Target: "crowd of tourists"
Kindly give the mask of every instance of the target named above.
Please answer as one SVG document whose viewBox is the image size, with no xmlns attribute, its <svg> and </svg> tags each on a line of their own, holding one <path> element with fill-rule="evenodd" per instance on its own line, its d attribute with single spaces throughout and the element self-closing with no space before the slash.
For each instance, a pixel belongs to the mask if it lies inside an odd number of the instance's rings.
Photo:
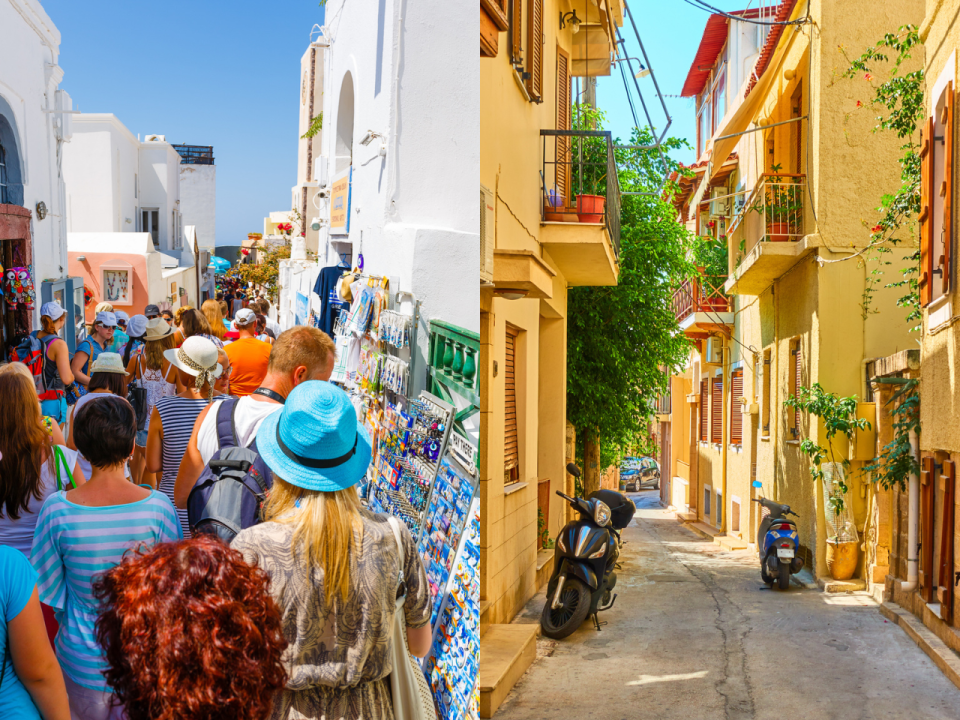
<svg viewBox="0 0 960 720">
<path fill-rule="evenodd" d="M 407 527 L 364 508 L 356 489 L 371 462 L 372 444 L 347 394 L 329 382 L 336 356 L 333 340 L 317 328 L 299 326 L 283 331 L 265 318 L 270 306 L 256 298 L 234 311 L 215 299 L 168 314 L 151 304 L 132 318 L 101 302 L 73 356 L 61 336 L 65 313 L 57 303 L 44 303 L 35 345 L 38 363 L 16 360 L 0 365 L 0 583 L 0 716 L 52 720 L 197 720 L 285 718 L 394 718 L 390 678 L 394 643 L 405 642 L 411 655 L 425 657 L 430 645 L 430 592 L 425 572 Z M 393 634 L 398 602 L 402 602 L 401 635 Z"/>
</svg>

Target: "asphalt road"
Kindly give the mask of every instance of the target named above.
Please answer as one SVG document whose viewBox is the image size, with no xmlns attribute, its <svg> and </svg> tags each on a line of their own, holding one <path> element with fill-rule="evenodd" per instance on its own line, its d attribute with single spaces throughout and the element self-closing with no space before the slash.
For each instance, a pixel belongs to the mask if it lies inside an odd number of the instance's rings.
<svg viewBox="0 0 960 720">
<path fill-rule="evenodd" d="M 556 718 L 644 718 L 696 720 L 789 720 L 960 719 L 960 692 L 899 627 L 882 618 L 873 600 L 864 594 L 830 595 L 793 586 L 787 591 L 770 590 L 760 582 L 758 562 L 748 551 L 729 553 L 685 529 L 659 507 L 655 490 L 631 494 L 639 509 L 626 533 L 615 607 L 599 617 L 607 622 L 599 633 L 588 620 L 575 634 L 560 642 L 540 638 L 537 659 L 498 711 L 497 720 Z M 518 622 L 537 622 L 544 599 L 542 592 L 530 602 Z"/>
</svg>

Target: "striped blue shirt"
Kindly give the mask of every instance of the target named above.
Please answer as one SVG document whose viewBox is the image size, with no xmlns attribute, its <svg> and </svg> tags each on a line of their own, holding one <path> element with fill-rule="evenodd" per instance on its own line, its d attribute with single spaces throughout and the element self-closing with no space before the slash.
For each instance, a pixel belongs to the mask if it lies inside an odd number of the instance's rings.
<svg viewBox="0 0 960 720">
<path fill-rule="evenodd" d="M 39 575 L 37 584 L 40 600 L 54 608 L 60 627 L 55 643 L 58 658 L 64 672 L 77 684 L 92 689 L 110 692 L 102 674 L 106 664 L 94 632 L 99 606 L 92 593 L 94 576 L 118 564 L 126 551 L 141 544 L 148 546 L 182 538 L 179 522 L 173 505 L 163 493 L 154 491 L 144 500 L 129 504 L 97 507 L 81 506 L 68 501 L 62 491 L 51 495 L 44 504 L 37 522 L 31 557 L 31 561 Z"/>
</svg>

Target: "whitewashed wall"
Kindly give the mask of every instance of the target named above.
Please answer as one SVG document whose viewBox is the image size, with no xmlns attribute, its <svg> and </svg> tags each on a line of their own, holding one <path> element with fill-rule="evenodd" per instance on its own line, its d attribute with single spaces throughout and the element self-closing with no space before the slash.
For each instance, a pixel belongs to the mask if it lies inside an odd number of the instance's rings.
<svg viewBox="0 0 960 720">
<path fill-rule="evenodd" d="M 196 237 L 200 247 L 209 250 L 214 254 L 216 246 L 216 165 L 180 164 L 180 209 L 184 226 L 191 225 L 196 228 Z"/>
<path fill-rule="evenodd" d="M 64 72 L 58 65 L 60 33 L 37 0 L 8 0 L 0 4 L 0 101 L 10 108 L 18 137 L 19 150 L 23 163 L 23 206 L 32 210 L 31 230 L 33 245 L 34 276 L 38 288 L 42 279 L 66 276 L 67 252 L 65 214 L 65 195 L 57 164 L 58 142 L 69 141 L 70 116 L 55 111 L 72 108 L 69 96 L 58 88 Z M 35 207 L 42 200 L 50 214 L 43 220 L 37 220 Z M 34 323 L 39 323 L 39 302 Z"/>
</svg>

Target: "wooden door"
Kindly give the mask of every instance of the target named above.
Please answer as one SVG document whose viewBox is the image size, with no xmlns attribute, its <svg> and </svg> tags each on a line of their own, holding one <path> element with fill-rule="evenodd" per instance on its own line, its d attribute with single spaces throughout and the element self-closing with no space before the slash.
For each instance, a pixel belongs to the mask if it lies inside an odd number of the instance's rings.
<svg viewBox="0 0 960 720">
<path fill-rule="evenodd" d="M 939 572 L 938 577 L 937 600 L 941 605 L 941 619 L 952 624 L 954 591 L 954 554 L 956 479 L 954 461 L 944 461 L 940 478 L 940 495 L 942 499 L 942 520 L 940 534 Z"/>
<path fill-rule="evenodd" d="M 934 527 L 935 523 L 934 484 L 935 460 L 933 456 L 926 456 L 921 459 L 920 488 L 920 569 L 919 576 L 921 592 L 921 596 L 925 602 L 932 602 L 933 598 L 934 578 Z"/>
</svg>

